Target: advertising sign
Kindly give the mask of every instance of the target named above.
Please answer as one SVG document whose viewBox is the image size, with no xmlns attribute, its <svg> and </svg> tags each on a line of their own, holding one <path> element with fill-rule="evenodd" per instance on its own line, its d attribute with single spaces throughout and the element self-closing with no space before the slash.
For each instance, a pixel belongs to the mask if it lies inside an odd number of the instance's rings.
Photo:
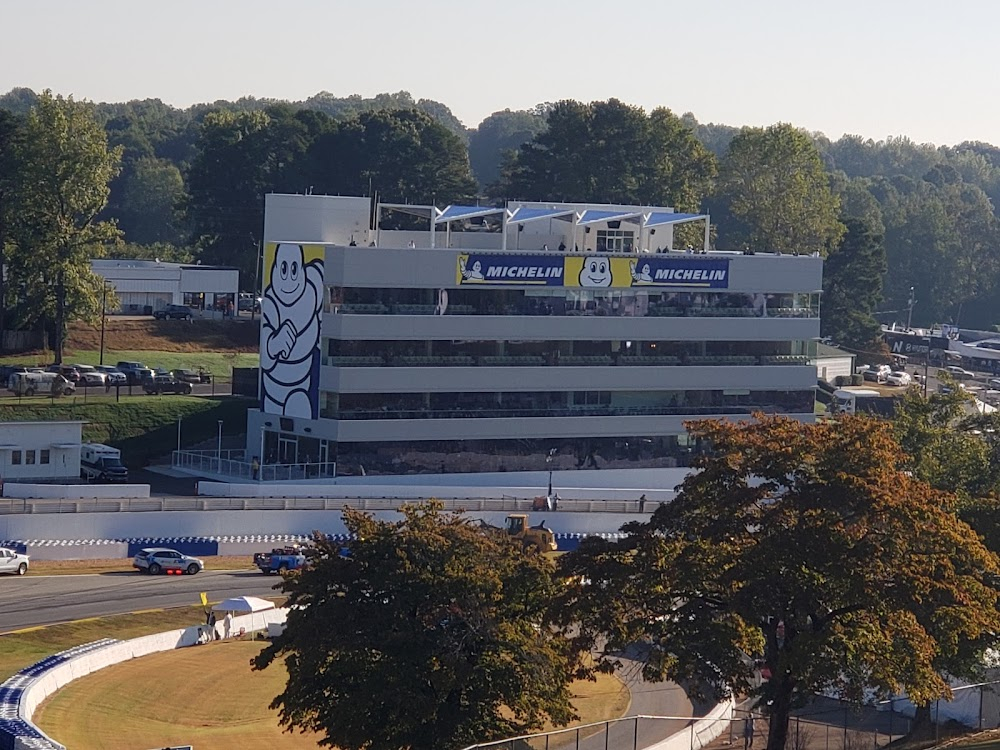
<svg viewBox="0 0 1000 750">
<path fill-rule="evenodd" d="M 318 418 L 319 400 L 320 329 L 323 294 L 324 247 L 320 245 L 304 245 L 289 243 L 269 243 L 265 248 L 260 337 L 261 391 L 261 409 L 264 413 L 311 419 Z"/>
<path fill-rule="evenodd" d="M 593 288 L 663 287 L 682 288 L 728 288 L 729 259 L 698 256 L 680 258 L 649 255 L 614 257 L 591 255 L 518 255 L 479 253 L 464 253 L 459 255 L 456 270 L 456 282 L 460 285 L 534 285 Z"/>
<path fill-rule="evenodd" d="M 456 282 L 460 285 L 534 285 L 561 286 L 564 270 L 563 256 L 549 256 L 471 253 L 463 253 L 458 256 Z"/>
</svg>

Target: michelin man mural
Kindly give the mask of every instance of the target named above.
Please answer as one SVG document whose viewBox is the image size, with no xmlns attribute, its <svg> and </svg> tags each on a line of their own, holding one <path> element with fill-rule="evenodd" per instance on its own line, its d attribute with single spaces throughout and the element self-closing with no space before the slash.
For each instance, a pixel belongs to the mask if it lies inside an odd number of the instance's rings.
<svg viewBox="0 0 1000 750">
<path fill-rule="evenodd" d="M 608 258 L 601 257 L 597 258 L 585 259 L 581 268 L 578 280 L 581 287 L 610 287 L 612 283 L 612 272 L 610 263 Z"/>
<path fill-rule="evenodd" d="M 633 284 L 649 284 L 653 283 L 654 279 L 651 273 L 650 264 L 646 261 L 637 271 L 637 265 L 634 260 L 629 262 L 631 276 Z"/>
<path fill-rule="evenodd" d="M 261 308 L 262 318 L 260 356 L 262 375 L 262 412 L 304 418 L 316 418 L 318 410 L 318 370 L 321 314 L 323 295 L 323 270 L 322 249 L 310 250 L 315 257 L 307 261 L 303 245 L 283 243 L 277 245 L 267 272 Z"/>
</svg>

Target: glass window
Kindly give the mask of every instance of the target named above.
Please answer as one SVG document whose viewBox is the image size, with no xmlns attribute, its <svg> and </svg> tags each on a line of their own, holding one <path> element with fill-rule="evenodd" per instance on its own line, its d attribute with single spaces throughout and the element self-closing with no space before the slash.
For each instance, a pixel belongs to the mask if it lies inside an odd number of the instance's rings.
<svg viewBox="0 0 1000 750">
<path fill-rule="evenodd" d="M 633 251 L 634 233 L 632 230 L 609 230 L 597 230 L 596 248 L 598 252 L 606 252 L 629 253 Z"/>
<path fill-rule="evenodd" d="M 21 465 L 22 461 L 22 454 L 20 450 L 13 450 L 11 456 L 11 461 L 12 465 Z"/>
<path fill-rule="evenodd" d="M 36 454 L 34 450 L 27 450 L 24 452 L 25 456 L 25 464 L 30 465 L 36 464 L 35 463 Z"/>
<path fill-rule="evenodd" d="M 50 464 L 50 449 L 41 449 L 39 453 L 39 463 L 45 465 Z"/>
</svg>

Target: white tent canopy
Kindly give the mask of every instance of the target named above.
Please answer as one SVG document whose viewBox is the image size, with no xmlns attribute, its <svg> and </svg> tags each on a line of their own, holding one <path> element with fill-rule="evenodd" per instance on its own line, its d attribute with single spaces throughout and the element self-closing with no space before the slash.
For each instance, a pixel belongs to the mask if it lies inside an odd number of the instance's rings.
<svg viewBox="0 0 1000 750">
<path fill-rule="evenodd" d="M 249 596 L 241 596 L 227 599 L 215 605 L 212 610 L 218 611 L 238 613 L 251 613 L 275 608 L 274 603 L 265 599 Z"/>
</svg>

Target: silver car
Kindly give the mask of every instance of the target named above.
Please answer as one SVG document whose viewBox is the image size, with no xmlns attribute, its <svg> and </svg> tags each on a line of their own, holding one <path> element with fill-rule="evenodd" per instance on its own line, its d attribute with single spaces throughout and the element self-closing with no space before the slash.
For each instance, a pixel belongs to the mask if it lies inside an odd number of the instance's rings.
<svg viewBox="0 0 1000 750">
<path fill-rule="evenodd" d="M 18 575 L 23 575 L 28 571 L 29 565 L 29 559 L 27 555 L 18 553 L 14 550 L 6 548 L 0 548 L 0 573 L 10 573 Z"/>
<path fill-rule="evenodd" d="M 106 375 L 106 383 L 115 386 L 121 385 L 123 386 L 127 384 L 127 379 L 126 375 L 113 366 L 107 365 L 97 365 L 94 369 Z"/>
<path fill-rule="evenodd" d="M 184 573 L 193 575 L 204 569 L 204 563 L 200 559 L 185 555 L 175 550 L 164 548 L 148 548 L 140 550 L 134 557 L 132 566 L 140 572 L 156 575 L 163 573 Z"/>
</svg>

